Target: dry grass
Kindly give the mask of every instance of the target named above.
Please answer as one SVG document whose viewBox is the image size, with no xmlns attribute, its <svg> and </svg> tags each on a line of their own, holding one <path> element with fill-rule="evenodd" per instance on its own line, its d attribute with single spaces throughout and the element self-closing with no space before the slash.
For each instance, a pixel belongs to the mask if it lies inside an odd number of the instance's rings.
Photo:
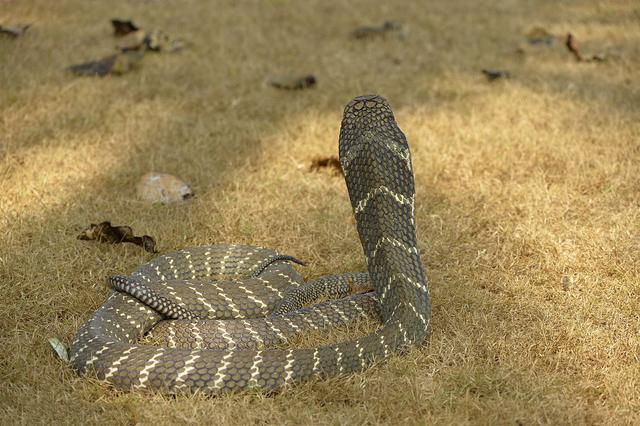
<svg viewBox="0 0 640 426">
<path fill-rule="evenodd" d="M 0 23 L 33 23 L 24 38 L 0 41 L 0 285 L 0 423 L 145 424 L 205 423 L 220 424 L 640 424 L 640 230 L 640 96 L 637 71 L 640 67 L 640 10 L 634 1 L 599 2 L 434 1 L 430 2 L 296 1 L 209 2 L 177 0 L 99 2 L 1 0 Z M 107 295 L 103 276 L 128 271 L 150 257 L 136 246 L 108 246 L 74 239 L 87 223 L 106 220 L 155 236 L 162 252 L 220 241 L 267 245 L 309 261 L 305 277 L 364 268 L 342 177 L 307 171 L 311 158 L 336 154 L 341 108 L 352 97 L 371 91 L 388 97 L 412 148 L 418 192 L 418 233 L 433 294 L 433 333 L 427 345 L 363 373 L 289 389 L 271 396 L 250 392 L 216 398 L 178 397 L 114 392 L 96 381 L 80 378 L 52 355 L 46 337 L 57 336 L 66 342 Z M 108 18 L 132 16 L 143 25 L 186 37 L 193 45 L 182 53 L 146 57 L 141 70 L 119 78 L 72 78 L 63 67 L 112 52 Z M 174 173 L 192 183 L 198 197 L 180 206 L 150 206 L 135 199 L 134 182 L 150 169 Z M 573 31 L 585 52 L 611 48 L 619 55 L 604 63 L 576 63 L 560 44 L 550 49 L 529 49 L 524 56 L 513 53 L 526 31 L 538 24 L 559 35 Z M 410 25 L 409 38 L 359 42 L 346 37 L 357 24 L 377 24 L 391 18 Z M 318 88 L 301 92 L 281 92 L 261 84 L 268 73 L 316 73 Z M 489 85 L 478 71 L 485 67 L 508 68 L 515 78 Z"/>
</svg>

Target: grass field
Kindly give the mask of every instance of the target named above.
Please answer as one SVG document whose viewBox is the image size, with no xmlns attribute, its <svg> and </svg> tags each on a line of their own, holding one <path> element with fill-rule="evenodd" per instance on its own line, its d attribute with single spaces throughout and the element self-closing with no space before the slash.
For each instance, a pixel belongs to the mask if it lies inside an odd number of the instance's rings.
<svg viewBox="0 0 640 426">
<path fill-rule="evenodd" d="M 640 5 L 634 1 L 333 1 L 158 1 L 0 0 L 0 24 L 32 23 L 24 37 L 0 39 L 0 424 L 509 424 L 640 424 Z M 161 252 L 221 241 L 269 246 L 309 261 L 303 276 L 365 269 L 343 178 L 307 170 L 314 157 L 336 155 L 342 107 L 354 96 L 374 92 L 387 97 L 411 146 L 416 179 L 418 237 L 431 288 L 433 315 L 431 339 L 423 346 L 359 374 L 293 387 L 274 395 L 249 392 L 215 398 L 181 397 L 116 392 L 95 380 L 76 376 L 49 348 L 47 338 L 55 335 L 68 345 L 77 328 L 106 297 L 105 275 L 128 272 L 152 256 L 135 246 L 78 241 L 75 236 L 89 223 L 107 220 L 155 237 Z M 146 55 L 140 69 L 120 77 L 77 78 L 64 71 L 66 66 L 111 54 L 115 44 L 108 19 L 120 17 L 182 37 L 190 44 L 182 52 Z M 136 199 L 135 182 L 151 169 L 175 174 L 190 182 L 198 196 L 182 205 L 156 206 Z M 390 18 L 408 26 L 408 37 L 352 40 L 348 33 L 362 24 L 379 24 Z M 264 86 L 266 76 L 281 73 L 314 73 L 318 87 L 296 93 Z M 578 62 L 566 51 L 561 38 L 572 31 L 584 52 L 608 52 L 605 62 Z M 527 45 L 524 33 L 539 25 L 560 38 L 550 47 Z M 513 78 L 489 83 L 479 71 L 483 68 L 507 69 Z"/>
</svg>

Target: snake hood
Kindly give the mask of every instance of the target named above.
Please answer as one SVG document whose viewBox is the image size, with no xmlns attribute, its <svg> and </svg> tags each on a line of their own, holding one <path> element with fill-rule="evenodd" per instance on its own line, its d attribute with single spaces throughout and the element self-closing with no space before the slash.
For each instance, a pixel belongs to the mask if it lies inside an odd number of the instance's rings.
<svg viewBox="0 0 640 426">
<path fill-rule="evenodd" d="M 409 147 L 405 136 L 398 126 L 388 102 L 376 94 L 357 97 L 346 105 L 341 126 L 339 142 L 340 160 L 343 168 L 361 242 L 365 254 L 372 283 L 380 299 L 384 323 L 398 330 L 402 340 L 420 343 L 426 336 L 431 312 L 426 277 L 417 246 L 415 219 L 415 188 Z"/>
</svg>

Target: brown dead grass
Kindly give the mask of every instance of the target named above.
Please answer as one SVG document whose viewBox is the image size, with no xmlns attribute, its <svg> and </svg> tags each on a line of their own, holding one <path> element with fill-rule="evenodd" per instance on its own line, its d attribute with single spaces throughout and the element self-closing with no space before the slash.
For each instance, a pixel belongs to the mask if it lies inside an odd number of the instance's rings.
<svg viewBox="0 0 640 426">
<path fill-rule="evenodd" d="M 640 424 L 640 232 L 640 178 L 639 7 L 634 1 L 600 2 L 433 1 L 429 2 L 304 1 L 207 2 L 178 0 L 96 2 L 2 0 L 0 23 L 33 23 L 24 38 L 0 41 L 0 295 L 0 423 L 24 424 L 431 424 Z M 110 220 L 156 238 L 161 252 L 220 241 L 266 245 L 309 261 L 305 277 L 365 268 L 342 178 L 307 171 L 312 158 L 334 155 L 343 105 L 354 95 L 377 92 L 389 99 L 412 148 L 418 193 L 417 214 L 420 245 L 433 292 L 433 332 L 429 343 L 361 374 L 298 386 L 271 396 L 250 392 L 214 398 L 178 397 L 116 392 L 95 381 L 79 377 L 53 356 L 46 339 L 56 335 L 68 344 L 75 330 L 105 298 L 104 275 L 128 271 L 151 257 L 137 247 L 104 245 L 75 240 L 77 233 L 90 222 Z M 139 24 L 185 37 L 192 45 L 182 53 L 146 57 L 140 70 L 120 78 L 73 78 L 62 68 L 111 53 L 109 18 L 133 17 Z M 134 198 L 137 178 L 151 170 L 175 173 L 192 184 L 198 196 L 184 205 L 152 207 Z M 526 47 L 524 55 L 513 53 L 531 27 L 539 25 L 560 36 L 572 31 L 584 51 L 608 50 L 617 55 L 604 63 L 577 63 L 559 42 L 551 49 Z M 409 38 L 360 42 L 347 37 L 357 25 L 380 23 L 388 18 L 409 24 Z M 313 72 L 319 87 L 302 92 L 281 92 L 262 84 L 267 74 Z M 489 67 L 510 69 L 513 79 L 488 84 L 479 71 Z"/>
</svg>

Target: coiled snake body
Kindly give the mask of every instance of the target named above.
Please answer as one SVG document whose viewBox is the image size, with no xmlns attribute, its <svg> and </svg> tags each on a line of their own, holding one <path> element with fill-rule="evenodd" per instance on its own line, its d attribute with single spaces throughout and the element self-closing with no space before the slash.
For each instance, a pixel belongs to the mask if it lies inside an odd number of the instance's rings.
<svg viewBox="0 0 640 426">
<path fill-rule="evenodd" d="M 357 97 L 346 106 L 340 132 L 339 147 L 341 161 L 369 274 L 347 274 L 324 277 L 306 285 L 288 262 L 300 261 L 261 247 L 220 245 L 189 249 L 156 258 L 128 276 L 111 277 L 114 290 L 106 301 L 79 330 L 70 348 L 72 365 L 80 373 L 92 372 L 117 387 L 125 389 L 155 389 L 172 393 L 199 391 L 212 394 L 254 387 L 272 389 L 291 383 L 361 370 L 407 346 L 420 344 L 427 337 L 431 312 L 426 278 L 417 247 L 414 214 L 415 195 L 411 159 L 405 136 L 398 127 L 388 103 L 377 95 Z M 306 330 L 348 322 L 363 316 L 379 318 L 383 325 L 375 332 L 355 340 L 308 349 L 277 349 L 268 347 Z M 373 286 L 374 292 L 358 294 L 308 307 L 302 305 L 320 295 L 339 297 L 365 289 Z M 163 347 L 137 343 L 137 339 L 149 330 Z M 243 278 L 236 282 L 227 278 Z"/>
</svg>

